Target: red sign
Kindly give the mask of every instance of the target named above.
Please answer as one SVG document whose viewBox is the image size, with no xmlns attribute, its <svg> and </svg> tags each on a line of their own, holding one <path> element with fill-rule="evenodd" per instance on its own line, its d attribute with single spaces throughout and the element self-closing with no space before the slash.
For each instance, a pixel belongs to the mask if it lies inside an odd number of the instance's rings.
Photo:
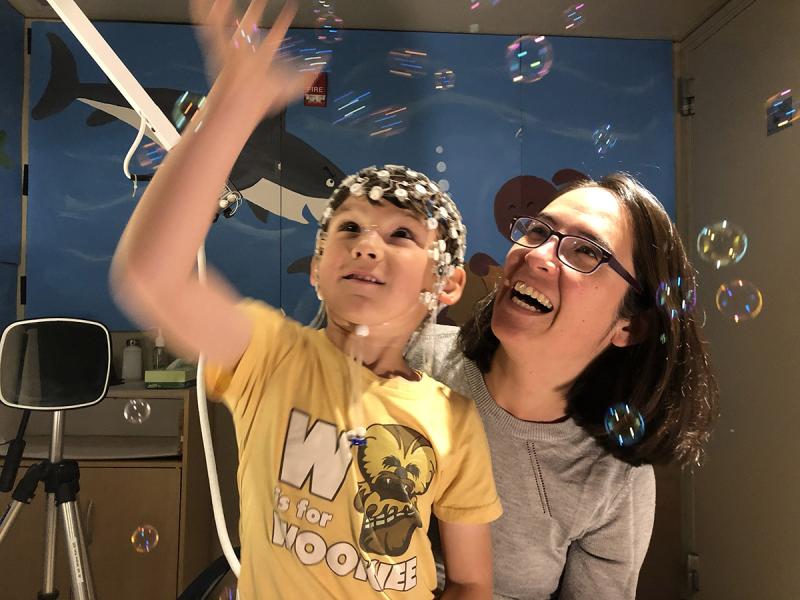
<svg viewBox="0 0 800 600">
<path fill-rule="evenodd" d="M 328 81 L 328 72 L 321 72 L 310 88 L 305 93 L 304 102 L 304 106 L 319 107 L 326 107 L 327 103 Z"/>
</svg>

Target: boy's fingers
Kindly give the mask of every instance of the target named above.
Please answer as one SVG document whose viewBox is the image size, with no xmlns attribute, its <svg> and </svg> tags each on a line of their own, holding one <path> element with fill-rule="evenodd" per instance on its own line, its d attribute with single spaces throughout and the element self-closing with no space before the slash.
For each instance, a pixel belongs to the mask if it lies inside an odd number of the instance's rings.
<svg viewBox="0 0 800 600">
<path fill-rule="evenodd" d="M 248 35 L 253 33 L 258 26 L 267 4 L 267 0 L 252 0 L 241 22 L 241 29 Z"/>
<path fill-rule="evenodd" d="M 190 5 L 191 16 L 194 23 L 198 28 L 198 34 L 210 68 L 215 74 L 221 67 L 226 52 L 229 35 L 226 30 L 230 20 L 231 10 L 231 0 L 191 0 Z"/>
<path fill-rule="evenodd" d="M 265 61 L 270 61 L 274 55 L 278 51 L 295 16 L 297 11 L 297 5 L 293 0 L 289 0 L 285 5 L 279 14 L 261 46 L 259 50 L 260 58 Z"/>
<path fill-rule="evenodd" d="M 230 28 L 232 24 L 232 4 L 231 0 L 214 0 L 213 4 L 207 18 L 209 41 L 213 53 L 216 59 L 221 63 L 228 50 L 228 46 L 230 42 Z"/>
</svg>

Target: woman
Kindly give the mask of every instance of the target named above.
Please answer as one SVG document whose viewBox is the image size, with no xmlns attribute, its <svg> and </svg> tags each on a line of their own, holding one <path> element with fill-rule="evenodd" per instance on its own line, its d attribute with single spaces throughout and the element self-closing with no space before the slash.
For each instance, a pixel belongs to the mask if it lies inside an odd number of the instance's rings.
<svg viewBox="0 0 800 600">
<path fill-rule="evenodd" d="M 475 400 L 480 410 L 491 446 L 495 478 L 505 514 L 492 524 L 495 598 L 625 599 L 635 597 L 638 574 L 650 541 L 655 509 L 655 480 L 651 463 L 699 462 L 716 412 L 718 392 L 692 310 L 696 299 L 695 277 L 675 227 L 658 201 L 635 178 L 615 173 L 598 182 L 582 180 L 567 187 L 540 214 L 517 217 L 508 229 L 512 245 L 505 260 L 502 285 L 476 307 L 476 314 L 460 329 L 440 325 L 427 332 L 411 352 L 416 361 L 433 354 L 432 376 Z M 604 422 L 611 406 L 628 405 L 630 426 L 610 437 Z M 637 426 L 639 413 L 645 426 L 643 435 Z"/>
</svg>

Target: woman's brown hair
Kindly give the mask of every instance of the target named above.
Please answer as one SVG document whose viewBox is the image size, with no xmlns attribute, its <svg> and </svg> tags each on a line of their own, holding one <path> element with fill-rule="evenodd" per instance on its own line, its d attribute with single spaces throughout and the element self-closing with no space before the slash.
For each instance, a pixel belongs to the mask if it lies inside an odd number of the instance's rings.
<svg viewBox="0 0 800 600">
<path fill-rule="evenodd" d="M 622 348 L 611 345 L 592 361 L 566 389 L 568 414 L 612 453 L 630 464 L 680 462 L 686 464 L 700 462 L 718 410 L 718 388 L 710 366 L 707 345 L 701 338 L 699 330 L 695 271 L 689 262 L 678 232 L 663 207 L 649 191 L 630 175 L 614 173 L 598 181 L 577 181 L 560 190 L 559 196 L 577 188 L 598 187 L 611 192 L 626 209 L 634 238 L 633 256 L 635 275 L 644 290 L 641 295 L 630 287 L 620 306 L 619 317 L 645 319 L 648 334 L 637 344 Z M 491 330 L 494 293 L 477 304 L 474 316 L 461 327 L 460 340 L 463 352 L 485 373 L 490 370 L 492 358 L 500 343 Z M 643 438 L 631 446 L 620 446 L 605 432 L 604 419 L 609 408 L 622 402 L 639 411 L 646 424 Z"/>
</svg>

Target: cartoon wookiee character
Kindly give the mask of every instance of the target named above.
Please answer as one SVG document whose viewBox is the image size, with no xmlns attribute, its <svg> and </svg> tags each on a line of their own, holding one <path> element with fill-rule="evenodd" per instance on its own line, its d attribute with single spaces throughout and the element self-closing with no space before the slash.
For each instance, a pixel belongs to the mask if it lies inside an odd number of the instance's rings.
<svg viewBox="0 0 800 600">
<path fill-rule="evenodd" d="M 364 514 L 359 542 L 363 550 L 370 553 L 392 556 L 400 556 L 407 550 L 414 530 L 423 526 L 417 508 L 417 498 L 428 490 L 437 468 L 435 454 L 430 442 L 418 432 L 405 426 L 392 424 L 386 425 L 373 424 L 367 430 L 366 445 L 359 447 L 357 455 L 358 466 L 364 481 L 359 481 L 357 494 L 354 502 L 355 508 Z"/>
</svg>

